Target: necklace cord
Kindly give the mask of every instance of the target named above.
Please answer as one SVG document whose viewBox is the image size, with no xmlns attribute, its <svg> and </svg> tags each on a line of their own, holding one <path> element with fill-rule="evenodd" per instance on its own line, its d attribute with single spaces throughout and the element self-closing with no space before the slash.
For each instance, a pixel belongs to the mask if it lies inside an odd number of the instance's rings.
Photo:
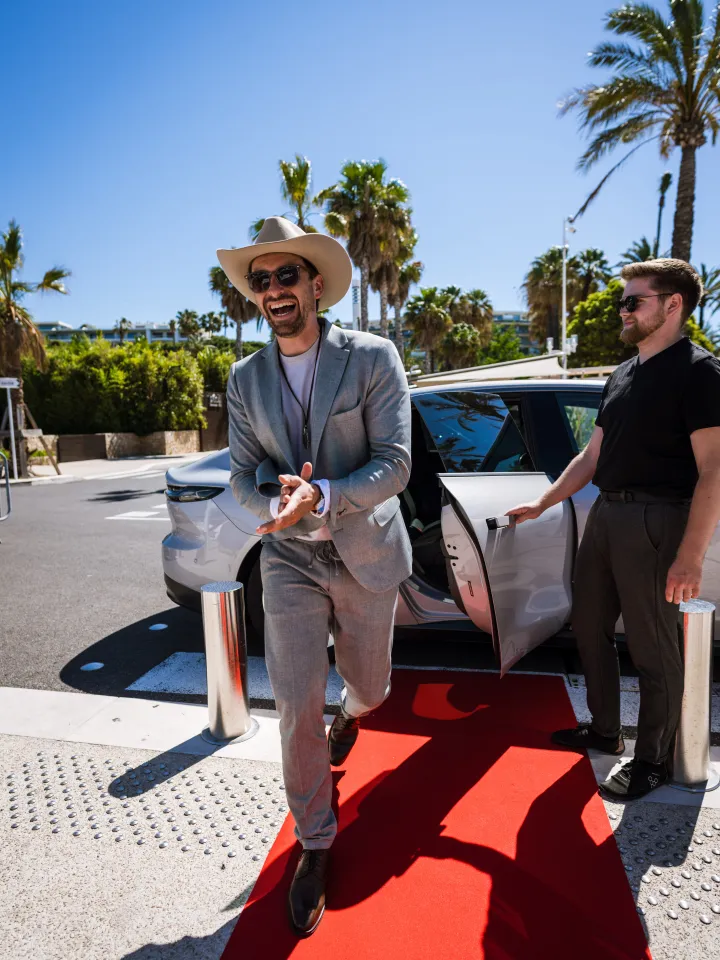
<svg viewBox="0 0 720 960">
<path fill-rule="evenodd" d="M 281 357 L 279 357 L 279 363 L 282 374 L 286 384 L 293 398 L 300 408 L 303 416 L 303 446 L 309 451 L 311 439 L 309 423 L 314 393 L 314 388 L 320 351 L 322 343 L 322 329 L 317 340 L 317 346 L 307 410 L 305 408 L 295 393 L 288 379 Z"/>
</svg>

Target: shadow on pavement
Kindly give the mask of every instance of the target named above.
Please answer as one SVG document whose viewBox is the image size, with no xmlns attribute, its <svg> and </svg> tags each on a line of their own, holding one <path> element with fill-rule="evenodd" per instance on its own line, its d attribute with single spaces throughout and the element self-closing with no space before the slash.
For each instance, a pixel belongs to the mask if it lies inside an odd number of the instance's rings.
<svg viewBox="0 0 720 960">
<path fill-rule="evenodd" d="M 150 491 L 138 489 L 115 490 L 101 493 L 96 496 L 86 498 L 88 502 L 95 502 L 110 503 L 127 501 L 136 499 L 164 494 L 164 487 L 159 489 Z"/>
<path fill-rule="evenodd" d="M 148 944 L 124 955 L 122 960 L 191 960 L 219 960 L 236 921 L 234 917 L 212 934 L 206 937 L 198 937 L 186 936 L 172 943 L 162 944 Z"/>
<path fill-rule="evenodd" d="M 188 609 L 172 606 L 166 610 L 128 625 L 108 635 L 86 649 L 67 663 L 60 672 L 60 681 L 76 690 L 94 694 L 148 698 L 148 693 L 128 691 L 127 687 L 147 672 L 178 651 L 203 652 L 204 646 L 201 615 Z M 193 701 L 192 696 L 154 694 L 151 698 Z M 80 667 L 93 661 L 104 664 L 102 669 L 85 673 Z M 150 630 L 154 624 L 166 624 L 166 629 Z"/>
</svg>

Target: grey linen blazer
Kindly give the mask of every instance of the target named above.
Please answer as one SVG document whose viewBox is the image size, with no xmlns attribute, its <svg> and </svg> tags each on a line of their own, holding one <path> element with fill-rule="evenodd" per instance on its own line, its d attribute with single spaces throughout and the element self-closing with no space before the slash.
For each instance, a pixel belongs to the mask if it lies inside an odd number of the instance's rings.
<svg viewBox="0 0 720 960">
<path fill-rule="evenodd" d="M 339 554 L 351 575 L 371 592 L 382 592 L 400 584 L 411 572 L 411 546 L 399 508 L 398 494 L 406 487 L 410 471 L 410 401 L 406 375 L 395 347 L 390 341 L 368 333 L 342 330 L 323 321 L 321 346 L 311 410 L 311 457 L 314 478 L 330 480 L 331 506 L 326 519 Z M 227 386 L 231 470 L 230 483 L 237 501 L 263 521 L 271 520 L 270 499 L 280 493 L 279 473 L 299 474 L 302 464 L 295 463 L 283 416 L 278 344 L 274 343 L 232 365 Z M 262 540 L 282 540 L 315 530 L 324 522 L 308 515 L 295 525 L 265 536 Z"/>
</svg>

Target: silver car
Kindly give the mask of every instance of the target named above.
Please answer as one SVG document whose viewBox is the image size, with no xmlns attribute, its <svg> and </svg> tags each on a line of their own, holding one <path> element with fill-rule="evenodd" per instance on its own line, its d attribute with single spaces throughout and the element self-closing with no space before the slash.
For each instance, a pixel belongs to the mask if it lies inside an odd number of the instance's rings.
<svg viewBox="0 0 720 960">
<path fill-rule="evenodd" d="M 400 503 L 413 548 L 413 573 L 401 586 L 395 625 L 406 627 L 440 626 L 448 630 L 480 629 L 491 637 L 502 673 L 534 647 L 566 628 L 571 608 L 571 582 L 575 552 L 597 489 L 589 484 L 570 500 L 555 506 L 534 521 L 511 526 L 503 515 L 513 505 L 539 497 L 591 437 L 604 382 L 599 380 L 515 380 L 412 389 L 412 472 Z M 192 463 L 168 470 L 166 493 L 172 528 L 161 546 L 167 595 L 175 602 L 198 609 L 201 585 L 218 580 L 240 580 L 245 585 L 247 619 L 251 645 L 261 650 L 263 633 L 262 585 L 259 571 L 260 539 L 255 533 L 258 519 L 237 503 L 229 486 L 229 451 L 225 449 Z M 720 546 L 716 535 L 706 558 L 703 597 L 720 600 Z"/>
</svg>

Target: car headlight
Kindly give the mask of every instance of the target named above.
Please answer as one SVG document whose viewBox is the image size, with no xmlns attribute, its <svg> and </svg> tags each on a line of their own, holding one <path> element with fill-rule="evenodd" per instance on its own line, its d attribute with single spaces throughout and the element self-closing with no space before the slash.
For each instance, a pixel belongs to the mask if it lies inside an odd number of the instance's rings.
<svg viewBox="0 0 720 960">
<path fill-rule="evenodd" d="M 225 491 L 223 487 L 205 486 L 194 486 L 188 485 L 178 486 L 168 484 L 165 492 L 167 499 L 176 502 L 194 502 L 212 499 Z"/>
</svg>

